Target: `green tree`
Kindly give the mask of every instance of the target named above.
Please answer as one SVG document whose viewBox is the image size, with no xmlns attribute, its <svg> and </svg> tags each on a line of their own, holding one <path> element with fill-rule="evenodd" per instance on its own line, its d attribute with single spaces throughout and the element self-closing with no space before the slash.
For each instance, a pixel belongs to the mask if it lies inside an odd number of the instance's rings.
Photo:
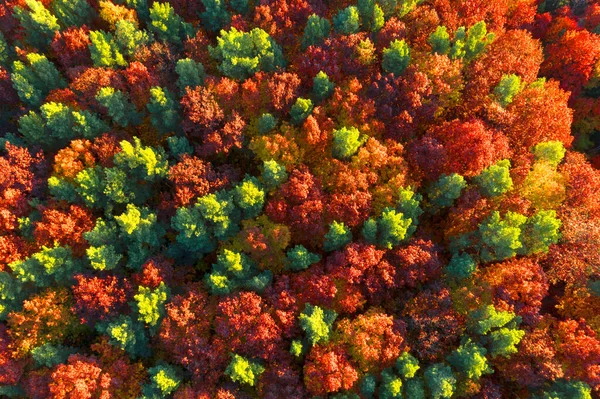
<svg viewBox="0 0 600 399">
<path fill-rule="evenodd" d="M 258 130 L 260 134 L 266 134 L 270 132 L 277 126 L 278 120 L 270 113 L 264 113 L 259 117 L 258 122 Z"/>
<path fill-rule="evenodd" d="M 263 161 L 263 168 L 262 172 L 261 177 L 266 187 L 270 189 L 276 188 L 287 180 L 288 176 L 285 166 L 278 164 L 275 160 Z"/>
<path fill-rule="evenodd" d="M 23 285 L 21 283 L 13 274 L 6 271 L 0 271 L 0 320 L 4 321 L 9 313 L 17 310 L 22 306 L 22 302 L 26 297 L 22 290 Z"/>
<path fill-rule="evenodd" d="M 391 42 L 389 47 L 384 49 L 382 54 L 382 68 L 387 73 L 392 73 L 396 76 L 400 76 L 408 66 L 410 61 L 410 49 L 407 43 L 403 40 L 397 40 L 397 39 Z"/>
<path fill-rule="evenodd" d="M 430 397 L 433 399 L 451 398 L 456 389 L 456 379 L 450 367 L 442 363 L 437 363 L 428 367 L 425 371 L 424 375 L 425 383 L 430 393 Z"/>
<path fill-rule="evenodd" d="M 503 260 L 514 257 L 520 251 L 523 246 L 521 239 L 522 228 L 527 220 L 525 216 L 509 211 L 502 220 L 498 211 L 494 211 L 484 222 L 479 225 L 478 233 L 481 240 L 480 247 L 480 255 L 482 260 L 486 262 L 496 260 Z"/>
<path fill-rule="evenodd" d="M 314 306 L 308 303 L 307 303 L 303 311 L 298 318 L 300 326 L 305 333 L 308 341 L 313 346 L 319 343 L 324 343 L 328 342 L 331 336 L 333 323 L 337 317 L 337 313 L 332 310 L 327 309 L 323 309 L 318 306 Z"/>
<path fill-rule="evenodd" d="M 202 2 L 205 7 L 205 11 L 200 14 L 200 18 L 205 29 L 211 32 L 216 32 L 229 24 L 231 20 L 231 14 L 227 11 L 224 0 L 202 0 Z"/>
<path fill-rule="evenodd" d="M 60 28 L 58 20 L 40 1 L 34 0 L 25 0 L 28 10 L 24 9 L 19 6 L 15 6 L 13 10 L 13 14 L 19 21 L 22 28 L 24 29 L 26 41 L 31 45 L 42 51 L 46 50 L 52 41 L 54 35 Z"/>
<path fill-rule="evenodd" d="M 114 162 L 116 166 L 128 172 L 128 176 L 134 177 L 138 180 L 153 181 L 168 175 L 168 168 L 167 155 L 162 147 L 143 146 L 138 138 L 134 137 L 133 144 L 125 140 L 120 142 L 121 151 L 114 156 Z"/>
<path fill-rule="evenodd" d="M 116 27 L 112 46 L 116 45 L 119 48 L 116 51 L 127 57 L 132 58 L 140 47 L 150 43 L 150 38 L 147 32 L 143 30 L 137 29 L 133 22 L 125 20 L 121 20 L 116 23 Z M 118 55 L 113 58 L 118 60 Z M 114 64 L 119 65 L 116 61 Z"/>
<path fill-rule="evenodd" d="M 179 369 L 171 365 L 166 364 L 166 365 L 161 364 L 148 369 L 148 373 L 150 376 L 151 386 L 149 390 L 152 392 L 158 392 L 162 397 L 166 397 L 177 390 L 182 381 Z"/>
<path fill-rule="evenodd" d="M 352 233 L 350 229 L 343 224 L 345 223 L 341 222 L 334 221 L 330 224 L 328 233 L 325 235 L 324 239 L 323 250 L 327 252 L 335 251 L 342 248 L 350 242 L 352 241 Z"/>
<path fill-rule="evenodd" d="M 150 114 L 150 118 L 152 125 L 156 128 L 159 133 L 164 134 L 177 131 L 180 125 L 181 119 L 178 110 L 176 101 L 173 95 L 166 88 L 156 87 L 150 88 L 150 100 L 146 106 Z"/>
<path fill-rule="evenodd" d="M 53 0 L 50 5 L 50 9 L 52 13 L 63 27 L 78 27 L 84 25 L 88 25 L 88 27 L 95 16 L 94 10 L 86 0 Z"/>
<path fill-rule="evenodd" d="M 482 336 L 482 342 L 486 343 L 490 355 L 495 356 L 509 356 L 517 352 L 516 346 L 526 333 L 522 330 L 517 328 L 521 322 L 521 318 L 513 313 L 503 311 L 497 312 L 493 305 L 487 305 L 473 311 L 468 315 L 467 326 L 470 331 Z"/>
<path fill-rule="evenodd" d="M 415 232 L 419 223 L 419 218 L 424 212 L 420 206 L 420 203 L 423 198 L 419 193 L 415 193 L 410 187 L 406 188 L 401 188 L 398 192 L 398 199 L 396 207 L 397 211 L 402 213 L 405 217 L 411 219 L 411 224 L 407 230 L 406 237 L 408 240 Z"/>
<path fill-rule="evenodd" d="M 70 247 L 57 246 L 51 247 L 42 246 L 41 251 L 35 253 L 28 258 L 18 261 L 13 262 L 8 265 L 15 277 L 22 283 L 26 283 L 30 282 L 34 284 L 38 287 L 47 287 L 51 285 L 68 285 L 72 280 L 73 274 L 81 268 L 81 264 L 74 259 Z"/>
<path fill-rule="evenodd" d="M 444 55 L 448 53 L 450 49 L 450 37 L 445 26 L 438 26 L 434 32 L 430 34 L 428 42 L 431 46 L 433 52 Z"/>
<path fill-rule="evenodd" d="M 0 31 L 0 66 L 4 66 L 7 67 L 11 65 L 11 61 L 14 56 L 14 51 L 11 45 L 7 41 L 3 33 Z"/>
<path fill-rule="evenodd" d="M 159 326 L 161 320 L 165 314 L 165 304 L 169 295 L 169 290 L 162 280 L 156 289 L 152 289 L 148 287 L 140 286 L 138 288 L 138 293 L 134 297 L 136 305 L 136 310 L 138 314 L 138 320 L 144 323 L 150 327 L 151 331 L 155 332 Z"/>
<path fill-rule="evenodd" d="M 384 13 L 382 9 L 378 3 L 374 0 L 358 0 L 357 7 L 359 12 L 361 24 L 362 27 L 372 32 L 378 32 L 382 28 L 385 23 Z"/>
<path fill-rule="evenodd" d="M 175 13 L 174 8 L 167 2 L 162 3 L 158 2 L 154 2 L 150 8 L 149 15 L 151 22 L 148 27 L 153 32 L 156 34 L 159 40 L 163 40 L 175 44 L 181 44 L 186 37 L 195 35 L 190 24 L 185 23 L 181 17 Z"/>
<path fill-rule="evenodd" d="M 13 62 L 11 78 L 13 86 L 16 90 L 21 101 L 32 107 L 39 106 L 50 91 L 59 88 L 64 87 L 66 83 L 53 63 L 48 60 L 45 55 L 41 55 L 36 53 L 30 53 L 26 55 L 26 63 L 17 60 Z"/>
<path fill-rule="evenodd" d="M 212 265 L 212 269 L 210 273 L 206 275 L 205 282 L 210 292 L 215 295 L 226 295 L 238 289 L 244 289 L 258 292 L 262 292 L 271 282 L 273 276 L 271 270 L 260 271 L 254 261 L 244 254 L 225 249 L 218 255 L 216 263 Z"/>
<path fill-rule="evenodd" d="M 108 114 L 114 122 L 120 126 L 125 127 L 138 124 L 141 122 L 142 115 L 137 112 L 135 105 L 131 102 L 126 94 L 111 87 L 102 87 L 96 95 L 96 100 L 103 106 L 107 108 Z"/>
<path fill-rule="evenodd" d="M 358 9 L 356 6 L 349 6 L 344 9 L 339 11 L 333 18 L 333 24 L 335 31 L 344 35 L 348 35 L 353 34 L 358 32 L 360 28 L 360 17 Z"/>
<path fill-rule="evenodd" d="M 46 343 L 42 345 L 34 348 L 31 351 L 32 357 L 37 367 L 44 367 L 51 368 L 61 363 L 65 363 L 70 355 L 76 353 L 76 349 L 63 346 L 59 344 L 55 345 L 50 343 Z"/>
<path fill-rule="evenodd" d="M 387 369 L 381 373 L 381 382 L 378 393 L 379 393 L 378 397 L 381 399 L 400 399 L 403 397 L 402 394 L 403 383 L 401 378 L 393 373 L 391 370 Z"/>
<path fill-rule="evenodd" d="M 550 245 L 558 242 L 560 235 L 561 220 L 557 218 L 555 210 L 541 210 L 529 218 L 523 228 L 523 242 L 522 253 L 528 255 L 542 253 L 547 253 Z"/>
<path fill-rule="evenodd" d="M 397 13 L 398 17 L 402 17 L 406 15 L 416 8 L 417 5 L 423 1 L 421 0 L 399 0 L 399 3 Z"/>
<path fill-rule="evenodd" d="M 250 32 L 242 32 L 233 27 L 229 31 L 221 30 L 220 35 L 217 39 L 217 46 L 209 46 L 209 54 L 219 63 L 218 67 L 221 72 L 227 76 L 239 80 L 243 80 L 251 76 L 258 71 L 271 72 L 286 65 L 281 48 L 264 30 L 257 28 L 252 29 Z"/>
<path fill-rule="evenodd" d="M 348 159 L 356 153 L 362 144 L 366 141 L 368 137 L 362 136 L 357 128 L 353 127 L 343 127 L 333 131 L 333 137 L 332 156 L 338 159 Z"/>
<path fill-rule="evenodd" d="M 316 14 L 313 14 L 308 17 L 307 23 L 304 30 L 301 45 L 303 50 L 312 45 L 319 45 L 329 36 L 331 28 L 331 24 L 326 18 L 322 18 Z"/>
<path fill-rule="evenodd" d="M 233 354 L 233 358 L 225 371 L 225 374 L 230 377 L 232 381 L 242 384 L 253 386 L 257 384 L 261 374 L 265 371 L 265 368 L 257 362 L 249 360 L 236 354 Z"/>
<path fill-rule="evenodd" d="M 329 97 L 333 94 L 335 85 L 329 79 L 328 75 L 325 72 L 321 71 L 313 78 L 313 83 L 312 92 L 314 97 L 317 102 L 322 101 Z"/>
<path fill-rule="evenodd" d="M 187 86 L 193 88 L 203 84 L 205 73 L 203 65 L 199 62 L 197 62 L 189 58 L 177 60 L 177 62 L 175 70 L 178 76 L 177 85 L 182 93 L 184 93 Z"/>
<path fill-rule="evenodd" d="M 516 95 L 522 90 L 523 86 L 522 80 L 518 75 L 512 74 L 503 75 L 500 81 L 496 87 L 495 86 L 494 93 L 499 103 L 504 107 L 511 103 Z"/>
<path fill-rule="evenodd" d="M 408 379 L 414 378 L 417 372 L 420 368 L 418 360 L 408 352 L 404 352 L 397 360 L 395 364 L 396 369 L 400 374 L 403 378 Z"/>
<path fill-rule="evenodd" d="M 447 207 L 452 206 L 455 200 L 459 198 L 462 191 L 466 186 L 466 182 L 462 176 L 455 173 L 448 175 L 442 174 L 438 181 L 433 184 L 429 190 L 429 199 L 434 206 L 441 207 Z"/>
<path fill-rule="evenodd" d="M 243 218 L 248 219 L 258 216 L 262 210 L 264 205 L 266 195 L 259 182 L 256 178 L 247 175 L 243 181 L 234 188 L 233 195 L 235 205 L 241 209 Z"/>
<path fill-rule="evenodd" d="M 461 280 L 469 278 L 477 269 L 477 264 L 471 255 L 464 253 L 459 254 L 454 254 L 445 269 L 447 275 L 453 279 Z"/>
<path fill-rule="evenodd" d="M 469 28 L 467 32 L 464 27 L 460 27 L 456 30 L 451 50 L 449 55 L 451 59 L 461 58 L 465 58 L 466 61 L 470 61 L 477 57 L 494 38 L 494 33 L 489 33 L 488 35 L 485 21 L 480 21 Z"/>
<path fill-rule="evenodd" d="M 465 46 L 464 45 L 465 53 L 465 57 L 467 60 L 471 60 L 475 58 L 484 50 L 487 45 L 493 41 L 495 35 L 492 33 L 488 34 L 486 25 L 485 21 L 480 21 L 469 28 L 466 35 Z"/>
<path fill-rule="evenodd" d="M 580 381 L 569 381 L 562 379 L 558 379 L 552 383 L 548 390 L 539 395 L 534 395 L 533 399 L 592 399 L 591 388 L 587 383 Z"/>
<path fill-rule="evenodd" d="M 304 122 L 304 121 L 311 113 L 313 109 L 313 104 L 311 100 L 299 97 L 296 101 L 292 106 L 290 110 L 290 120 L 293 124 L 298 125 Z"/>
<path fill-rule="evenodd" d="M 478 380 L 482 375 L 492 373 L 493 371 L 486 357 L 487 350 L 483 347 L 467 338 L 463 343 L 448 356 L 447 360 L 458 372 L 463 377 L 470 380 Z"/>
<path fill-rule="evenodd" d="M 481 193 L 487 197 L 495 197 L 503 194 L 509 191 L 513 188 L 513 182 L 510 176 L 510 161 L 507 159 L 499 161 L 495 164 L 485 169 L 477 176 L 473 180 L 478 186 Z"/>
<path fill-rule="evenodd" d="M 95 115 L 85 110 L 75 111 L 70 107 L 60 103 L 49 102 L 44 104 L 40 108 L 40 114 L 31 111 L 19 119 L 19 131 L 22 135 L 26 143 L 32 145 L 37 144 L 48 150 L 56 150 L 65 146 L 72 140 L 76 138 L 82 138 L 92 139 L 109 130 L 108 126 L 99 118 Z"/>
<path fill-rule="evenodd" d="M 90 37 L 90 43 L 89 47 L 92 60 L 95 66 L 113 68 L 119 66 L 127 66 L 128 64 L 116 43 L 114 37 L 111 33 L 100 31 L 90 31 L 89 35 Z"/>
<path fill-rule="evenodd" d="M 534 155 L 536 161 L 543 161 L 547 162 L 554 167 L 557 167 L 564 157 L 566 152 L 563 143 L 560 141 L 549 141 L 545 142 L 542 142 L 535 145 L 532 151 Z"/>
<path fill-rule="evenodd" d="M 117 318 L 106 322 L 100 322 L 95 325 L 95 329 L 101 334 L 106 334 L 109 338 L 110 344 L 125 351 L 132 357 L 147 356 L 151 353 L 148 346 L 149 340 L 144 330 L 144 326 L 139 322 L 126 315 L 120 314 Z"/>
<path fill-rule="evenodd" d="M 363 235 L 367 241 L 373 244 L 377 244 L 382 247 L 390 249 L 398 245 L 408 238 L 407 233 L 413 219 L 408 218 L 402 213 L 388 207 L 384 209 L 381 215 L 378 219 L 371 218 L 366 221 L 362 230 Z"/>
<path fill-rule="evenodd" d="M 306 269 L 315 263 L 319 262 L 321 259 L 320 255 L 309 252 L 304 246 L 300 245 L 296 245 L 295 247 L 287 251 L 286 255 L 289 262 L 288 268 L 293 271 L 298 271 Z"/>
</svg>

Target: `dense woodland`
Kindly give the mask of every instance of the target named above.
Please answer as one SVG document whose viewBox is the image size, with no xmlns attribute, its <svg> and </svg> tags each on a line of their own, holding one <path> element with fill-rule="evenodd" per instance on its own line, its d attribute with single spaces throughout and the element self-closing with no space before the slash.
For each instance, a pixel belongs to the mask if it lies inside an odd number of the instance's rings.
<svg viewBox="0 0 600 399">
<path fill-rule="evenodd" d="M 122 399 L 482 398 L 582 399 L 600 397 L 600 170 L 600 64 L 600 2 L 596 0 L 175 0 L 0 0 L 0 396 L 9 398 Z"/>
</svg>

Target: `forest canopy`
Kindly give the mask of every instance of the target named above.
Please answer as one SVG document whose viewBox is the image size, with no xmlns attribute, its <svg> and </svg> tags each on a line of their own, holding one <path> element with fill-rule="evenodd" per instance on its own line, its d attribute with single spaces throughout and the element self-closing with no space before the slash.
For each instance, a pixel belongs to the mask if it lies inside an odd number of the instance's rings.
<svg viewBox="0 0 600 399">
<path fill-rule="evenodd" d="M 200 0 L 4 0 L 0 2 L 0 397 L 43 399 L 252 399 L 325 399 L 472 398 L 589 399 L 600 395 L 600 3 L 596 0 Z"/>
</svg>

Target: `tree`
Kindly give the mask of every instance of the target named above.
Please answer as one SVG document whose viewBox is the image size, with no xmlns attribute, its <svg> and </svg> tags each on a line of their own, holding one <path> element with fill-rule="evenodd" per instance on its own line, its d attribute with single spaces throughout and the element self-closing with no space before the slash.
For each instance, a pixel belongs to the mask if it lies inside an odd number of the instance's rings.
<svg viewBox="0 0 600 399">
<path fill-rule="evenodd" d="M 150 42 L 150 38 L 146 31 L 139 30 L 133 22 L 125 20 L 121 20 L 116 23 L 116 28 L 113 41 L 110 46 L 116 45 L 117 49 L 114 50 L 115 56 L 115 62 L 118 66 L 120 59 L 118 55 L 119 52 L 131 59 L 142 46 L 146 45 Z M 96 63 L 96 65 L 104 66 L 102 64 Z"/>
<path fill-rule="evenodd" d="M 116 43 L 113 34 L 100 31 L 91 31 L 89 35 L 91 42 L 89 46 L 92 60 L 96 66 L 104 67 L 127 66 L 128 64 Z"/>
<path fill-rule="evenodd" d="M 485 356 L 487 352 L 485 348 L 467 338 L 461 345 L 448 356 L 448 362 L 465 378 L 477 381 L 481 376 L 494 372 Z"/>
<path fill-rule="evenodd" d="M 26 55 L 27 64 L 17 60 L 13 62 L 11 78 L 14 87 L 18 94 L 21 101 L 32 107 L 39 106 L 51 90 L 65 86 L 65 82 L 53 63 L 47 59 L 45 55 L 34 53 L 30 53 Z"/>
<path fill-rule="evenodd" d="M 175 70 L 178 75 L 177 85 L 182 93 L 185 93 L 186 87 L 194 88 L 198 86 L 202 85 L 205 75 L 204 68 L 202 64 L 189 58 L 177 60 L 177 62 Z"/>
<path fill-rule="evenodd" d="M 136 302 L 136 308 L 139 315 L 138 320 L 142 321 L 151 328 L 151 331 L 156 331 L 160 325 L 159 322 L 164 315 L 164 307 L 169 295 L 169 289 L 162 281 L 157 288 L 153 290 L 147 287 L 141 286 L 138 287 L 138 293 L 133 298 Z"/>
<path fill-rule="evenodd" d="M 222 253 L 217 257 L 217 263 L 213 264 L 211 273 L 206 275 L 205 282 L 210 292 L 216 295 L 226 295 L 238 289 L 244 289 L 253 291 L 262 292 L 272 281 L 273 275 L 270 270 L 260 271 L 255 263 L 245 254 L 224 249 Z"/>
<path fill-rule="evenodd" d="M 232 359 L 225 372 L 232 380 L 232 381 L 253 386 L 257 384 L 260 376 L 266 369 L 258 363 L 244 358 L 236 354 L 234 354 Z"/>
<path fill-rule="evenodd" d="M 352 234 L 349 228 L 345 226 L 342 222 L 333 221 L 330 225 L 329 231 L 325 236 L 325 240 L 323 246 L 323 250 L 329 252 L 337 250 L 343 248 L 344 246 L 352 241 Z"/>
<path fill-rule="evenodd" d="M 130 173 L 129 175 L 139 180 L 143 180 L 151 182 L 166 176 L 168 172 L 168 165 L 165 152 L 162 147 L 143 146 L 138 138 L 134 136 L 133 145 L 128 141 L 120 141 L 121 151 L 114 156 L 114 165 Z"/>
<path fill-rule="evenodd" d="M 309 116 L 313 110 L 313 104 L 311 100 L 299 97 L 296 101 L 292 106 L 290 110 L 290 119 L 292 123 L 298 125 L 302 123 Z"/>
<path fill-rule="evenodd" d="M 19 119 L 19 131 L 23 136 L 26 142 L 31 144 L 36 143 L 44 148 L 53 150 L 64 147 L 72 140 L 76 138 L 81 138 L 92 139 L 109 130 L 107 125 L 96 115 L 86 110 L 81 110 L 77 111 L 65 104 L 52 102 L 46 102 L 40 108 L 41 115 L 33 111 L 30 112 Z"/>
<path fill-rule="evenodd" d="M 521 239 L 522 229 L 528 218 L 515 212 L 507 212 L 503 220 L 498 211 L 494 211 L 484 222 L 479 225 L 478 233 L 481 238 L 481 250 L 480 255 L 482 260 L 486 262 L 496 260 L 502 260 L 514 257 L 520 251 L 523 246 Z"/>
<path fill-rule="evenodd" d="M 242 32 L 233 27 L 229 31 L 221 30 L 218 38 L 217 36 L 217 46 L 209 46 L 209 54 L 219 63 L 218 68 L 225 75 L 234 79 L 241 80 L 245 80 L 254 74 L 259 71 L 271 72 L 286 65 L 281 48 L 264 30 L 257 28 L 252 29 L 250 32 Z"/>
<path fill-rule="evenodd" d="M 431 46 L 433 52 L 445 55 L 449 53 L 451 43 L 450 42 L 450 37 L 445 26 L 438 26 L 434 32 L 429 36 L 428 42 Z"/>
<path fill-rule="evenodd" d="M 249 219 L 254 218 L 260 214 L 264 206 L 266 195 L 258 179 L 248 176 L 246 176 L 242 182 L 233 189 L 233 193 L 234 203 L 241 209 L 243 219 Z"/>
<path fill-rule="evenodd" d="M 184 39 L 188 36 L 194 36 L 190 25 L 184 22 L 180 16 L 176 14 L 172 6 L 168 3 L 154 2 L 149 12 L 150 20 L 149 29 L 157 35 L 158 39 L 170 42 L 176 44 L 181 44 Z"/>
<path fill-rule="evenodd" d="M 398 40 L 396 39 L 390 43 L 389 47 L 384 49 L 382 54 L 382 68 L 387 73 L 392 73 L 396 76 L 400 76 L 405 71 L 409 64 L 411 51 L 407 43 L 403 40 Z"/>
<path fill-rule="evenodd" d="M 355 154 L 363 143 L 366 141 L 367 137 L 361 135 L 358 129 L 354 127 L 343 127 L 333 131 L 333 143 L 332 152 L 334 157 L 340 159 L 345 159 L 349 158 Z"/>
<path fill-rule="evenodd" d="M 150 91 L 150 101 L 146 106 L 149 111 L 152 125 L 162 134 L 176 131 L 180 125 L 180 118 L 174 96 L 166 89 L 159 87 L 153 87 Z"/>
<path fill-rule="evenodd" d="M 29 10 L 26 10 L 19 6 L 14 6 L 14 15 L 20 22 L 26 33 L 27 40 L 32 46 L 37 48 L 42 51 L 46 50 L 50 44 L 55 33 L 60 27 L 58 23 L 58 19 L 46 8 L 42 2 L 35 0 L 26 0 L 25 3 Z"/>
<path fill-rule="evenodd" d="M 437 182 L 432 185 L 429 194 L 429 199 L 435 206 L 442 207 L 448 207 L 452 205 L 455 200 L 459 198 L 462 190 L 466 187 L 466 183 L 463 177 L 455 173 L 448 176 L 443 174 Z"/>
<path fill-rule="evenodd" d="M 424 375 L 425 383 L 431 395 L 431 398 L 437 399 L 446 398 L 451 398 L 456 389 L 456 379 L 450 367 L 442 363 L 437 363 L 428 367 L 425 371 Z"/>
<path fill-rule="evenodd" d="M 452 278 L 456 278 L 462 280 L 470 277 L 477 269 L 477 264 L 471 255 L 464 253 L 459 254 L 454 254 L 445 269 L 447 274 Z"/>
<path fill-rule="evenodd" d="M 225 6 L 225 2 L 221 0 L 201 0 L 205 7 L 205 11 L 199 15 L 204 27 L 207 31 L 214 32 L 218 31 L 229 24 L 231 20 L 231 16 Z"/>
<path fill-rule="evenodd" d="M 343 390 L 350 390 L 357 381 L 359 377 L 358 373 L 349 360 L 348 356 L 340 347 L 329 344 L 330 345 L 318 345 L 312 348 L 307 357 L 303 370 L 304 382 L 307 389 L 312 395 L 325 395 Z"/>
<path fill-rule="evenodd" d="M 372 308 L 364 314 L 358 316 L 352 320 L 345 319 L 338 322 L 336 328 L 336 335 L 340 341 L 345 343 L 351 356 L 358 365 L 360 370 L 364 372 L 372 372 L 381 370 L 386 367 L 394 364 L 402 351 L 404 344 L 404 332 L 403 325 L 397 320 L 376 308 Z"/>
<path fill-rule="evenodd" d="M 288 262 L 289 260 L 288 268 L 294 271 L 298 271 L 306 269 L 315 263 L 321 260 L 321 256 L 316 254 L 310 253 L 303 245 L 298 245 L 286 252 Z"/>
<path fill-rule="evenodd" d="M 14 276 L 22 283 L 30 282 L 39 287 L 47 287 L 51 285 L 64 285 L 69 283 L 74 272 L 78 271 L 80 264 L 72 256 L 71 248 L 58 246 L 48 247 L 42 246 L 41 251 L 33 254 L 30 258 L 10 263 L 9 267 L 12 271 Z"/>
<path fill-rule="evenodd" d="M 158 365 L 148 369 L 148 373 L 150 376 L 151 383 L 150 392 L 159 392 L 162 397 L 164 397 L 176 391 L 182 381 L 182 380 L 176 367 L 166 364 L 168 365 Z"/>
<path fill-rule="evenodd" d="M 287 180 L 288 176 L 285 167 L 279 164 L 273 160 L 263 161 L 263 170 L 261 176 L 264 183 L 268 188 L 275 188 L 279 186 Z"/>
<path fill-rule="evenodd" d="M 51 3 L 50 8 L 51 12 L 55 16 L 62 27 L 78 27 L 84 25 L 89 25 L 91 21 L 95 16 L 95 13 L 93 9 L 86 0 L 77 0 L 73 1 L 63 0 L 56 0 Z"/>
<path fill-rule="evenodd" d="M 407 238 L 407 233 L 412 222 L 412 219 L 408 218 L 402 213 L 388 207 L 384 209 L 380 217 L 376 219 L 371 218 L 365 222 L 362 231 L 363 235 L 368 242 L 379 245 L 385 248 L 391 249 L 402 242 Z"/>
<path fill-rule="evenodd" d="M 334 91 L 335 84 L 330 81 L 326 73 L 320 71 L 313 79 L 313 85 L 312 92 L 317 102 L 318 101 L 322 101 L 326 99 L 332 95 Z"/>
<path fill-rule="evenodd" d="M 385 22 L 384 13 L 380 5 L 373 0 L 359 0 L 357 6 L 359 13 L 362 27 L 367 29 L 372 32 L 378 32 L 383 26 Z"/>
<path fill-rule="evenodd" d="M 311 14 L 308 18 L 303 34 L 301 43 L 303 49 L 313 45 L 320 45 L 329 35 L 331 27 L 330 21 L 315 14 Z"/>
<path fill-rule="evenodd" d="M 523 253 L 528 254 L 547 253 L 551 244 L 556 244 L 560 236 L 559 230 L 562 224 L 561 220 L 556 217 L 556 211 L 552 210 L 539 210 L 536 214 L 529 218 L 523 228 Z"/>
<path fill-rule="evenodd" d="M 138 124 L 141 119 L 141 114 L 137 112 L 136 108 L 128 99 L 127 95 L 121 91 L 110 87 L 103 87 L 98 92 L 96 96 L 97 101 L 104 107 L 106 108 L 109 115 L 114 122 L 119 125 L 125 127 L 132 125 Z"/>
<path fill-rule="evenodd" d="M 327 343 L 331 336 L 333 323 L 337 317 L 337 313 L 328 309 L 323 309 L 318 306 L 313 306 L 307 302 L 303 311 L 299 316 L 298 319 L 300 326 L 305 333 L 308 341 L 311 346 L 321 343 Z"/>
<path fill-rule="evenodd" d="M 504 75 L 498 84 L 494 89 L 494 93 L 496 96 L 500 104 L 505 107 L 512 102 L 514 98 L 521 90 L 523 85 L 520 76 L 513 74 L 508 75 Z"/>
<path fill-rule="evenodd" d="M 541 142 L 535 145 L 532 151 L 535 157 L 536 161 L 545 161 L 554 167 L 558 166 L 564 158 L 566 151 L 562 142 L 554 140 L 554 141 Z"/>
<path fill-rule="evenodd" d="M 490 197 L 495 197 L 504 194 L 513 188 L 513 182 L 510 176 L 510 165 L 511 167 L 510 160 L 506 159 L 497 162 L 495 165 L 492 165 L 485 169 L 477 176 L 473 180 L 479 187 L 480 192 L 485 196 Z"/>
<path fill-rule="evenodd" d="M 333 18 L 333 25 L 335 30 L 340 33 L 344 35 L 348 35 L 353 34 L 358 32 L 360 27 L 360 17 L 358 9 L 356 6 L 349 6 L 344 9 L 339 11 Z"/>
</svg>

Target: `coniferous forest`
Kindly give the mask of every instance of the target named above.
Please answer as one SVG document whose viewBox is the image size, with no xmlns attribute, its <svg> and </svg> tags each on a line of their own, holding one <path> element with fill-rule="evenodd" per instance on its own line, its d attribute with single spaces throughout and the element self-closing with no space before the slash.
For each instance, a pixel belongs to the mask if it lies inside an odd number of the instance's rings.
<svg viewBox="0 0 600 399">
<path fill-rule="evenodd" d="M 588 399 L 600 397 L 600 169 L 600 0 L 0 0 L 0 397 L 43 399 L 314 399 L 475 398 Z"/>
</svg>

